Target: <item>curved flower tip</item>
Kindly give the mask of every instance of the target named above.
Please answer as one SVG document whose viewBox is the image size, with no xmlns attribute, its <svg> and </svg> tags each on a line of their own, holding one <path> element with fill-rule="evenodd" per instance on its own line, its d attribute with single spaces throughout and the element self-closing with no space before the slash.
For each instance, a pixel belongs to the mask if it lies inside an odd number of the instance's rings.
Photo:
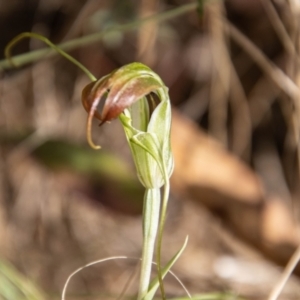
<svg viewBox="0 0 300 300">
<path fill-rule="evenodd" d="M 85 109 L 89 114 L 92 113 L 93 115 L 93 117 L 95 117 L 100 120 L 101 120 L 101 117 L 99 113 L 95 108 L 93 112 L 91 111 L 92 105 L 95 99 L 95 94 L 93 91 L 93 87 L 96 85 L 97 81 L 96 81 L 89 83 L 82 91 L 82 103 Z M 97 106 L 100 100 L 100 98 L 99 101 L 97 102 Z"/>
<path fill-rule="evenodd" d="M 93 116 L 100 120 L 101 124 L 116 118 L 127 108 L 137 101 L 151 92 L 159 89 L 164 86 L 162 82 L 158 76 L 146 66 L 140 63 L 133 63 L 124 66 L 104 77 L 87 85 L 82 92 L 82 103 L 87 112 L 93 114 Z M 101 115 L 96 109 L 103 97 L 105 101 Z"/>
<path fill-rule="evenodd" d="M 150 69 L 146 66 L 140 63 L 132 63 L 122 67 L 97 81 L 89 83 L 82 91 L 82 103 L 85 109 L 88 113 L 87 130 L 87 139 L 92 148 L 99 149 L 99 146 L 95 145 L 92 140 L 91 128 L 92 126 L 92 120 L 94 117 L 100 120 L 100 125 L 118 117 L 124 110 L 140 99 L 154 91 L 161 89 L 164 85 L 158 76 Z M 101 100 L 105 101 L 101 114 L 96 110 Z"/>
<path fill-rule="evenodd" d="M 92 126 L 92 121 L 94 117 L 100 120 L 100 125 L 113 119 L 119 117 L 124 129 L 127 140 L 131 149 L 140 182 L 147 188 L 151 189 L 160 187 L 167 182 L 171 175 L 173 168 L 173 159 L 170 142 L 171 118 L 171 106 L 170 101 L 166 87 L 158 75 L 144 65 L 139 63 L 134 63 L 126 65 L 104 77 L 87 85 L 82 92 L 82 102 L 84 107 L 88 113 L 87 128 L 87 139 L 92 148 L 97 149 L 101 148 L 93 143 L 91 130 Z M 105 101 L 101 112 L 96 111 L 101 100 Z"/>
<path fill-rule="evenodd" d="M 89 97 L 90 99 L 90 93 L 92 89 L 96 82 L 92 82 L 85 87 L 82 92 L 82 103 L 85 109 L 89 114 L 88 117 L 86 130 L 87 140 L 91 148 L 95 149 L 96 150 L 102 148 L 98 145 L 94 144 L 92 137 L 92 133 L 91 129 L 92 125 L 92 120 L 94 116 L 99 119 L 100 119 L 100 114 L 96 111 L 95 107 L 93 110 L 90 104 Z"/>
</svg>

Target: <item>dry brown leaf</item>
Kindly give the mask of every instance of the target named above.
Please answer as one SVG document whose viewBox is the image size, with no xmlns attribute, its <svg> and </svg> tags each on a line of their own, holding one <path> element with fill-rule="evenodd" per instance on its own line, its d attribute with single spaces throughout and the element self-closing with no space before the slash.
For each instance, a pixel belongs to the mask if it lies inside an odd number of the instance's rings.
<svg viewBox="0 0 300 300">
<path fill-rule="evenodd" d="M 279 197 L 266 197 L 263 186 L 257 176 L 250 168 L 202 131 L 197 126 L 174 110 L 173 114 L 172 145 L 175 161 L 175 170 L 171 180 L 173 191 L 182 197 L 190 198 L 199 203 L 205 204 L 209 209 L 217 210 L 226 226 L 245 240 L 249 242 L 278 263 L 285 265 L 295 250 L 299 242 L 296 225 L 293 221 L 292 213 Z M 295 271 L 300 274 L 300 269 Z"/>
<path fill-rule="evenodd" d="M 260 204 L 263 198 L 263 190 L 260 182 L 248 167 L 233 156 L 228 151 L 198 128 L 190 121 L 186 119 L 173 109 L 172 147 L 174 154 L 176 168 L 172 177 L 172 185 L 175 191 L 183 194 L 190 191 L 199 195 L 200 199 L 205 202 L 210 206 L 214 206 L 221 207 L 229 204 L 223 199 L 225 198 L 235 202 L 239 202 L 251 204 Z"/>
</svg>

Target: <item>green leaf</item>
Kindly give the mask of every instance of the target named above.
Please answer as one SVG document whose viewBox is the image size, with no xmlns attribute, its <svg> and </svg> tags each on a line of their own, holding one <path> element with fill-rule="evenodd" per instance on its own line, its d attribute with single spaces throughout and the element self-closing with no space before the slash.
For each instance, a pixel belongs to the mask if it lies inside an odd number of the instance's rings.
<svg viewBox="0 0 300 300">
<path fill-rule="evenodd" d="M 0 299 L 2 295 L 6 300 L 24 299 L 37 300 L 41 300 L 45 299 L 45 295 L 36 287 L 34 283 L 27 278 L 16 270 L 11 264 L 4 260 L 0 260 Z"/>
<path fill-rule="evenodd" d="M 246 300 L 246 299 L 233 293 L 227 292 L 217 292 L 215 293 L 210 293 L 198 294 L 194 295 L 190 298 L 191 297 L 182 297 L 172 298 L 169 300 Z"/>
<path fill-rule="evenodd" d="M 162 270 L 162 278 L 164 278 L 171 268 L 181 255 L 183 252 L 186 246 L 188 241 L 188 237 L 187 236 L 182 247 L 181 248 L 173 257 Z M 151 283 L 150 283 L 148 292 L 144 298 L 142 299 L 145 300 L 152 300 L 159 286 L 159 282 L 158 277 L 155 277 Z"/>
</svg>

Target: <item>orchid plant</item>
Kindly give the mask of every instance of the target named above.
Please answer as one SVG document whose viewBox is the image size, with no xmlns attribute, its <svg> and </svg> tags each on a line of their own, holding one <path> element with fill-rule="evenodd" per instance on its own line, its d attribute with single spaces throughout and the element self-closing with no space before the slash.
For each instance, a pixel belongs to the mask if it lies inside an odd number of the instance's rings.
<svg viewBox="0 0 300 300">
<path fill-rule="evenodd" d="M 121 121 L 136 168 L 138 179 L 145 188 L 143 208 L 143 243 L 139 289 L 137 300 L 152 300 L 159 286 L 161 291 L 162 298 L 165 299 L 163 279 L 186 247 L 187 239 L 182 247 L 164 267 L 161 266 L 161 249 L 162 239 L 170 188 L 170 179 L 174 166 L 170 142 L 171 120 L 171 106 L 167 88 L 159 76 L 146 66 L 136 62 L 123 66 L 98 80 L 80 63 L 44 37 L 34 33 L 22 33 L 14 38 L 6 47 L 5 54 L 12 64 L 11 51 L 15 44 L 25 38 L 36 38 L 42 41 L 79 67 L 92 81 L 82 90 L 82 102 L 85 109 L 88 113 L 87 126 L 87 140 L 92 148 L 97 149 L 101 147 L 93 143 L 91 130 L 93 117 L 100 121 L 100 125 L 117 118 Z M 151 282 L 151 273 L 155 249 L 158 274 Z M 100 101 L 105 101 L 101 113 L 97 109 Z M 161 189 L 164 190 L 161 198 Z"/>
</svg>

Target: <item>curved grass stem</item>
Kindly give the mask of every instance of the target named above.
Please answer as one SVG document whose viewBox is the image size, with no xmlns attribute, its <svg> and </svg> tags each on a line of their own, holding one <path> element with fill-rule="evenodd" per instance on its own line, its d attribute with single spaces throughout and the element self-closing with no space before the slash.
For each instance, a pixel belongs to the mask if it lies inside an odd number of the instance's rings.
<svg viewBox="0 0 300 300">
<path fill-rule="evenodd" d="M 174 9 L 142 19 L 131 22 L 130 23 L 113 26 L 103 31 L 78 38 L 59 44 L 58 47 L 61 51 L 68 51 L 72 50 L 101 41 L 106 34 L 113 31 L 126 32 L 132 31 L 139 28 L 142 25 L 149 22 L 161 22 L 169 20 L 192 11 L 196 9 L 197 3 L 196 2 L 183 5 Z M 55 54 L 55 52 L 48 49 L 40 49 L 23 54 L 13 57 L 13 60 L 16 65 L 20 66 L 43 59 L 46 56 Z M 8 59 L 3 59 L 5 60 L 0 60 L 0 69 L 10 69 L 12 66 Z M 52 47 L 54 51 L 56 49 Z"/>
<path fill-rule="evenodd" d="M 18 66 L 14 61 L 11 55 L 11 51 L 16 44 L 22 40 L 26 38 L 34 38 L 40 40 L 46 44 L 51 48 L 71 62 L 78 67 L 88 76 L 91 81 L 96 81 L 96 77 L 84 66 L 77 60 L 58 47 L 45 37 L 41 35 L 34 33 L 29 32 L 25 32 L 20 34 L 10 41 L 6 47 L 5 48 L 5 56 L 11 65 L 16 67 Z"/>
</svg>

